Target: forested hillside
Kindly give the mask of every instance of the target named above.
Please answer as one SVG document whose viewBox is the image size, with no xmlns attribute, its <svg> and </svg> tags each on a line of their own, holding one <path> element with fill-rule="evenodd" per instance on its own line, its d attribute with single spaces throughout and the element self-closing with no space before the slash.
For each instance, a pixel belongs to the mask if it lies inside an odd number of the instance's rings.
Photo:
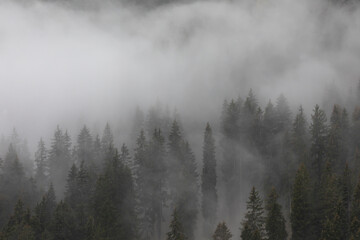
<svg viewBox="0 0 360 240">
<path fill-rule="evenodd" d="M 0 206 L 1 239 L 166 239 L 170 240 L 197 239 L 249 239 L 360 239 L 360 141 L 360 105 L 348 110 L 344 106 L 334 105 L 329 116 L 316 104 L 308 117 L 300 105 L 297 112 L 292 112 L 284 95 L 280 95 L 273 104 L 271 100 L 262 108 L 254 92 L 250 90 L 247 96 L 224 101 L 223 108 L 219 110 L 221 139 L 215 139 L 211 125 L 204 120 L 202 150 L 201 159 L 196 160 L 191 146 L 185 137 L 186 130 L 179 121 L 152 109 L 145 118 L 141 118 L 141 111 L 137 109 L 133 128 L 137 135 L 134 148 L 129 150 L 128 143 L 116 146 L 110 124 L 106 125 L 101 135 L 92 132 L 85 125 L 73 140 L 70 133 L 59 126 L 55 129 L 51 142 L 47 143 L 40 139 L 35 153 L 29 155 L 15 130 L 10 138 L 2 140 L 2 147 L 9 143 L 6 155 L 1 161 Z M 235 223 L 240 231 L 227 227 Z M 246 209 L 237 210 L 246 203 Z M 28 163 L 34 158 L 33 165 Z"/>
</svg>

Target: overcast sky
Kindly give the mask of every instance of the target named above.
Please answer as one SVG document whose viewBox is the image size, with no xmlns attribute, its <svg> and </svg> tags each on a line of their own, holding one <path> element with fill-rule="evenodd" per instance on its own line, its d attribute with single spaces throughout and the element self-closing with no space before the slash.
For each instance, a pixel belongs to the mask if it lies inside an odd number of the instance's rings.
<svg viewBox="0 0 360 240">
<path fill-rule="evenodd" d="M 57 123 L 69 129 L 75 124 L 87 124 L 93 128 L 106 122 L 127 122 L 131 111 L 138 105 L 145 109 L 159 100 L 177 110 L 186 117 L 191 115 L 193 120 L 206 122 L 210 118 L 219 118 L 223 99 L 244 95 L 253 87 L 262 106 L 283 92 L 294 107 L 302 103 L 309 112 L 314 104 L 331 104 L 336 101 L 343 102 L 357 83 L 360 75 L 360 12 L 356 9 L 335 8 L 322 1 L 267 0 L 249 1 L 198 1 L 193 3 L 165 5 L 149 9 L 137 9 L 104 6 L 97 10 L 83 10 L 60 6 L 52 3 L 42 3 L 35 1 L 26 5 L 2 0 L 0 6 L 0 132 L 7 135 L 15 126 L 22 135 L 33 140 L 42 137 L 50 137 Z"/>
</svg>

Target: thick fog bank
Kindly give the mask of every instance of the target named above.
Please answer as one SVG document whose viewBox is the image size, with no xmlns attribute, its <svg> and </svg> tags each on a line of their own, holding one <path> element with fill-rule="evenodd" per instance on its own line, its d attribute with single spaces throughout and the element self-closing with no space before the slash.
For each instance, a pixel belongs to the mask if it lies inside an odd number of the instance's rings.
<svg viewBox="0 0 360 240">
<path fill-rule="evenodd" d="M 69 129 L 76 128 L 86 122 L 92 129 L 101 128 L 107 121 L 128 127 L 129 116 L 137 104 L 145 109 L 159 100 L 177 110 L 186 119 L 191 118 L 193 122 L 217 121 L 223 99 L 246 94 L 249 88 L 253 88 L 263 106 L 270 98 L 274 99 L 283 92 L 294 108 L 301 103 L 309 113 L 315 103 L 330 105 L 334 102 L 347 103 L 347 97 L 359 78 L 360 46 L 360 11 L 353 5 L 346 7 L 323 1 L 300 1 L 278 0 L 273 1 L 239 1 L 231 2 L 201 1 L 186 3 L 173 3 L 149 9 L 106 4 L 95 9 L 85 10 L 60 1 L 23 3 L 14 1 L 1 1 L 0 6 L 0 122 L 0 132 L 8 135 L 14 126 L 32 142 L 42 136 L 50 136 L 57 124 Z"/>
</svg>

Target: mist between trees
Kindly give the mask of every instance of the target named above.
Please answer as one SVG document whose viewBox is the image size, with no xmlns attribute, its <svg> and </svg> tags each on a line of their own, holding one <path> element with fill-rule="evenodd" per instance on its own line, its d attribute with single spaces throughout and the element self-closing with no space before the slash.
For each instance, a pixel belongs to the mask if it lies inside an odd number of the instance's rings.
<svg viewBox="0 0 360 240">
<path fill-rule="evenodd" d="M 316 104 L 309 118 L 301 106 L 296 113 L 291 112 L 285 96 L 281 94 L 274 103 L 270 100 L 263 109 L 258 103 L 255 93 L 251 90 L 244 98 L 225 100 L 219 114 L 221 118 L 220 139 L 215 140 L 211 124 L 204 122 L 202 147 L 201 158 L 196 161 L 192 148 L 186 138 L 186 124 L 179 121 L 180 115 L 170 116 L 169 112 L 155 106 L 145 115 L 139 108 L 135 111 L 132 134 L 127 143 L 116 147 L 110 125 L 106 124 L 101 136 L 84 126 L 73 140 L 70 133 L 59 126 L 55 129 L 51 142 L 47 143 L 40 139 L 35 153 L 31 155 L 15 129 L 11 137 L 1 139 L 2 152 L 7 147 L 5 156 L 1 163 L 0 202 L 1 207 L 0 222 L 2 239 L 164 239 L 172 240 L 211 239 L 219 240 L 238 239 L 358 239 L 360 231 L 360 184 L 359 180 L 360 166 L 360 106 L 351 106 L 351 115 L 345 106 L 334 105 L 328 121 L 325 112 Z M 355 102 L 360 99 L 360 86 L 358 94 L 349 97 Z"/>
<path fill-rule="evenodd" d="M 3 135 L 0 140 L 0 239 L 89 240 L 228 240 L 232 239 L 255 240 L 360 240 L 360 85 L 355 85 L 360 75 L 360 8 L 357 0 L 270 0 L 266 1 L 120 0 L 31 0 L 2 0 L 0 6 L 0 130 Z"/>
</svg>

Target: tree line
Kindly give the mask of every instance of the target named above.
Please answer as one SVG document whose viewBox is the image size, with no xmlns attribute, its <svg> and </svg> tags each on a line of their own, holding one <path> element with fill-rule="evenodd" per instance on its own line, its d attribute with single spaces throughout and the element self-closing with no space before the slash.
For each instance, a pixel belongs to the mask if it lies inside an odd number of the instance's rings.
<svg viewBox="0 0 360 240">
<path fill-rule="evenodd" d="M 281 239 L 327 240 L 332 239 L 360 239 L 360 182 L 358 178 L 360 171 L 360 107 L 355 107 L 350 117 L 345 107 L 334 105 L 328 122 L 325 111 L 315 105 L 309 122 L 301 105 L 294 117 L 284 96 L 280 95 L 274 104 L 270 100 L 263 111 L 254 93 L 251 89 L 245 99 L 239 98 L 224 102 L 221 114 L 221 139 L 215 142 L 211 125 L 207 123 L 203 131 L 202 158 L 197 162 L 178 115 L 172 119 L 157 108 L 151 109 L 146 122 L 141 111 L 137 110 L 133 124 L 134 142 L 130 149 L 126 144 L 116 147 L 113 134 L 109 124 L 105 126 L 102 136 L 95 135 L 84 125 L 73 144 L 69 133 L 57 126 L 49 148 L 41 138 L 34 156 L 34 168 L 29 166 L 24 147 L 17 141 L 10 141 L 6 155 L 1 162 L 0 183 L 0 239 L 143 239 L 192 240 L 198 238 L 220 240 L 230 240 L 233 236 L 244 240 Z M 224 219 L 232 224 L 242 218 L 238 223 L 239 234 L 231 232 Z M 239 206 L 246 202 L 245 215 Z M 266 196 L 264 204 L 262 195 Z"/>
</svg>

